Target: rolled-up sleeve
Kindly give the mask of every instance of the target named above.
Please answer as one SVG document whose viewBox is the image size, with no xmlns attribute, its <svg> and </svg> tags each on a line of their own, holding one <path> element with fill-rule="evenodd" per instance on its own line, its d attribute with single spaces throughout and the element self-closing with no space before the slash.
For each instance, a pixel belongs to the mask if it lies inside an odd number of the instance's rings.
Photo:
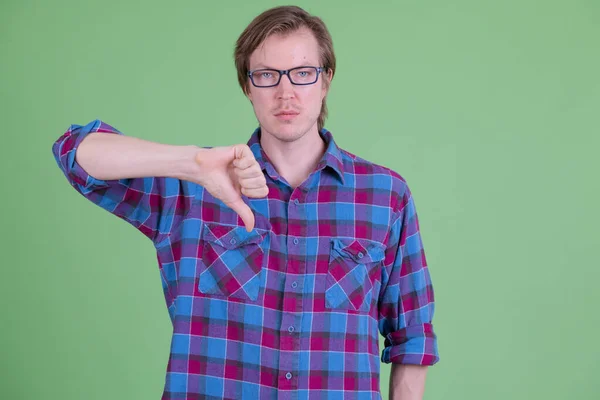
<svg viewBox="0 0 600 400">
<path fill-rule="evenodd" d="M 114 180 L 100 180 L 90 175 L 77 163 L 75 155 L 80 144 L 90 133 L 97 132 L 108 134 L 124 135 L 121 131 L 100 120 L 96 119 L 84 126 L 75 124 L 70 125 L 67 131 L 54 142 L 52 149 L 55 160 L 70 184 L 76 191 L 97 205 L 131 224 L 156 244 L 168 235 L 187 213 L 192 204 L 199 185 L 194 183 L 169 177 L 156 177 L 130 178 Z"/>
<path fill-rule="evenodd" d="M 433 365 L 439 361 L 437 338 L 434 332 L 432 321 L 434 313 L 434 292 L 420 233 L 418 220 L 414 201 L 408 186 L 405 186 L 399 202 L 399 210 L 391 226 L 385 260 L 392 260 L 383 269 L 382 288 L 379 298 L 379 329 L 385 340 L 385 346 L 382 352 L 381 360 L 385 363 L 425 365 Z"/>
</svg>

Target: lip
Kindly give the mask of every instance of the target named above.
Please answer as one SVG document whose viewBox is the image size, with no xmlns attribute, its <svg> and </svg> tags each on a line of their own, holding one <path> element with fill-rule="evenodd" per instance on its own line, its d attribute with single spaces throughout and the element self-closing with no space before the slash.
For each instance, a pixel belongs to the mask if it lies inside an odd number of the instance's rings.
<svg viewBox="0 0 600 400">
<path fill-rule="evenodd" d="M 295 118 L 299 113 L 294 111 L 290 111 L 292 110 L 288 111 L 281 111 L 274 115 L 279 119 L 284 120 L 290 120 Z"/>
</svg>

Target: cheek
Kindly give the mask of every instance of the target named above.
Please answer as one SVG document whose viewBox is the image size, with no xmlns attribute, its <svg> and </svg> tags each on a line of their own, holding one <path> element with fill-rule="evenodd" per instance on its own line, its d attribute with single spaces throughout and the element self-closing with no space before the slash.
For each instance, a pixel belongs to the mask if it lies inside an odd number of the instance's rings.
<svg viewBox="0 0 600 400">
<path fill-rule="evenodd" d="M 314 92 L 311 93 L 311 96 L 310 101 L 314 108 L 318 110 L 320 110 L 322 102 L 323 99 L 326 93 L 320 88 L 315 88 Z"/>
<path fill-rule="evenodd" d="M 269 102 L 268 101 L 268 96 L 265 95 L 265 93 L 253 93 L 252 96 L 252 103 L 257 112 L 259 112 L 264 109 L 269 107 L 268 106 Z"/>
</svg>

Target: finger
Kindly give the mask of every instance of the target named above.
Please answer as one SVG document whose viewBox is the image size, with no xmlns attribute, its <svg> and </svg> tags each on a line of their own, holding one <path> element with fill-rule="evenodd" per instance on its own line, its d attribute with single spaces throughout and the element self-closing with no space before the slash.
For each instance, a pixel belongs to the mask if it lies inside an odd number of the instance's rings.
<svg viewBox="0 0 600 400">
<path fill-rule="evenodd" d="M 239 182 L 241 186 L 242 187 L 248 189 L 254 189 L 264 187 L 266 187 L 266 182 L 265 177 L 261 175 L 262 176 L 251 178 L 241 179 Z"/>
<path fill-rule="evenodd" d="M 241 191 L 245 196 L 255 198 L 261 198 L 265 197 L 269 194 L 269 190 L 268 187 L 264 186 L 259 188 L 251 189 L 242 188 Z"/>
<path fill-rule="evenodd" d="M 264 176 L 262 171 L 258 165 L 244 169 L 234 168 L 234 172 L 238 177 L 242 179 L 251 178 L 262 176 Z"/>
<path fill-rule="evenodd" d="M 235 145 L 235 158 L 233 161 L 234 166 L 241 169 L 245 169 L 249 167 L 256 162 L 256 160 L 250 148 L 247 145 L 244 144 L 240 145 Z"/>
<path fill-rule="evenodd" d="M 259 165 L 257 161 L 252 157 L 253 158 L 235 159 L 233 161 L 233 166 L 239 169 L 244 170 L 248 168 L 256 166 L 258 167 Z"/>
<path fill-rule="evenodd" d="M 250 232 L 254 227 L 255 222 L 255 218 L 253 213 L 249 206 L 240 198 L 239 200 L 236 200 L 228 205 L 231 209 L 237 213 L 243 221 L 247 231 Z"/>
</svg>

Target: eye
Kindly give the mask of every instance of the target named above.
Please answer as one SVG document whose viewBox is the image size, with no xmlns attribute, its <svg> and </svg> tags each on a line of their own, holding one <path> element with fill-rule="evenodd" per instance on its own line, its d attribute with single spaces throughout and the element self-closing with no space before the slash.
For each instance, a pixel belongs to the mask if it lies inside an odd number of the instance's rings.
<svg viewBox="0 0 600 400">
<path fill-rule="evenodd" d="M 267 79 L 272 77 L 273 74 L 270 72 L 262 72 L 261 75 L 262 78 L 267 78 Z"/>
<path fill-rule="evenodd" d="M 311 68 L 306 68 L 302 69 L 296 70 L 293 72 L 293 76 L 297 79 L 301 80 L 303 82 L 310 81 L 315 78 L 314 77 L 315 71 Z"/>
</svg>

